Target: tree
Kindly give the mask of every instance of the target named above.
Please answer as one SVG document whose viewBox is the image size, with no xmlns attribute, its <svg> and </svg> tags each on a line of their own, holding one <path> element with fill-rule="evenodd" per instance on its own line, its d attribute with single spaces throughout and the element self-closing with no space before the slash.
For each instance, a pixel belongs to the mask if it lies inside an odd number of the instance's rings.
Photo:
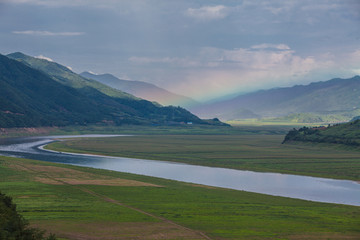
<svg viewBox="0 0 360 240">
<path fill-rule="evenodd" d="M 0 239 L 3 240 L 56 240 L 55 235 L 51 234 L 47 237 L 44 237 L 45 231 L 35 228 L 30 228 L 28 222 L 18 213 L 16 209 L 16 204 L 12 203 L 12 198 L 0 192 Z"/>
</svg>

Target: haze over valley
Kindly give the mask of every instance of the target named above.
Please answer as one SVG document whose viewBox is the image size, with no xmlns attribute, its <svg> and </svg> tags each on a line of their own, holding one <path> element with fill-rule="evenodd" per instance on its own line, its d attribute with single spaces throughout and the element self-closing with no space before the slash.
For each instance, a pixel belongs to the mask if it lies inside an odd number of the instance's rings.
<svg viewBox="0 0 360 240">
<path fill-rule="evenodd" d="M 137 81 L 155 85 L 177 95 L 189 97 L 195 101 L 202 102 L 228 95 L 236 95 L 274 88 L 289 87 L 338 78 L 347 79 L 359 74 L 359 66 L 360 56 L 358 27 L 359 23 L 359 4 L 357 0 L 342 1 L 338 0 L 326 1 L 292 1 L 285 3 L 281 1 L 213 1 L 208 3 L 189 1 L 159 1 L 156 5 L 146 1 L 141 3 L 128 0 L 116 2 L 108 1 L 32 0 L 16 1 L 4 0 L 0 6 L 0 33 L 1 53 L 5 55 L 16 52 L 57 62 L 72 69 L 77 73 L 88 71 L 98 74 L 111 74 L 119 79 Z M 17 16 L 21 13 L 21 22 Z"/>
</svg>

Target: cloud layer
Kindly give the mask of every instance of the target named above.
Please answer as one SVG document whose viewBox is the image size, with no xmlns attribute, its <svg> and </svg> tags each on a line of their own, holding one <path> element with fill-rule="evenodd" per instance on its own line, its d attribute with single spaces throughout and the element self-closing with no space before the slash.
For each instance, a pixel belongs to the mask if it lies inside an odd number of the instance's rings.
<svg viewBox="0 0 360 240">
<path fill-rule="evenodd" d="M 42 56 L 44 55 L 38 55 L 40 56 L 36 56 L 36 58 L 41 59 L 42 59 L 46 60 L 50 62 L 54 62 L 54 60 L 48 57 Z"/>
<path fill-rule="evenodd" d="M 11 33 L 15 34 L 26 35 L 43 36 L 78 36 L 86 34 L 83 32 L 59 32 L 41 31 L 27 30 L 25 31 L 14 31 Z"/>
<path fill-rule="evenodd" d="M 186 15 L 193 18 L 201 20 L 205 20 L 205 21 L 209 20 L 220 19 L 224 18 L 228 15 L 230 10 L 229 8 L 224 6 L 225 5 L 218 5 L 216 6 L 205 6 L 195 9 L 197 8 L 188 8 L 186 11 Z"/>
<path fill-rule="evenodd" d="M 327 72 L 331 73 L 334 68 L 339 66 L 336 62 L 336 58 L 327 55 L 323 56 L 300 56 L 286 44 L 274 44 L 262 43 L 264 44 L 254 45 L 247 48 L 241 48 L 229 50 L 209 47 L 203 48 L 193 56 L 184 58 L 167 58 L 131 57 L 129 60 L 137 64 L 139 68 L 149 65 L 154 68 L 160 63 L 167 66 L 166 68 L 171 68 L 180 66 L 186 69 L 183 73 L 182 80 L 171 83 L 172 87 L 180 92 L 185 92 L 200 99 L 205 99 L 211 96 L 220 96 L 227 93 L 243 92 L 277 86 L 290 86 L 304 79 L 309 80 L 312 74 L 316 74 L 322 72 Z M 355 52 L 343 58 L 348 58 L 349 62 L 347 63 L 348 67 L 359 59 L 358 52 Z"/>
<path fill-rule="evenodd" d="M 153 1 L 115 0 L 2 0 L 0 10 L 0 52 L 7 53 L 19 51 L 35 56 L 43 55 L 53 57 L 66 66 L 72 66 L 75 72 L 89 71 L 112 74 L 156 84 L 171 91 L 198 99 L 206 99 L 236 92 L 240 92 L 326 80 L 335 77 L 349 77 L 360 72 L 359 64 L 360 60 L 360 2 L 356 0 L 310 0 L 294 1 L 272 0 L 242 1 L 228 0 L 196 1 L 188 0 L 176 1 L 158 0 L 155 5 Z"/>
</svg>

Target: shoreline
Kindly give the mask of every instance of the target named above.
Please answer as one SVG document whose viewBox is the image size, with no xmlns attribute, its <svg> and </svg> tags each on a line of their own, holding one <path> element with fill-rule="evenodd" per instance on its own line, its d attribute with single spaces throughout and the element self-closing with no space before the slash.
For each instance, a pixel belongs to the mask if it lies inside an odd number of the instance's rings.
<svg viewBox="0 0 360 240">
<path fill-rule="evenodd" d="M 111 159 L 118 159 L 120 158 L 124 160 L 137 162 L 141 161 L 145 161 L 149 163 L 156 163 L 165 165 L 169 164 L 176 167 L 176 165 L 181 166 L 192 166 L 196 169 L 198 167 L 202 169 L 210 169 L 217 172 L 226 171 L 242 173 L 247 174 L 259 174 L 262 176 L 272 175 L 278 178 L 302 178 L 307 181 L 329 182 L 330 185 L 336 184 L 334 185 L 340 184 L 339 187 L 343 184 L 354 184 L 358 185 L 359 181 L 350 180 L 342 179 L 341 180 L 337 179 L 318 177 L 300 175 L 288 174 L 272 172 L 257 172 L 245 170 L 240 170 L 207 166 L 196 165 L 192 165 L 184 163 L 154 160 L 133 158 L 102 155 L 79 153 L 63 152 L 46 149 L 44 147 L 52 142 L 49 142 L 36 147 L 44 151 L 52 152 L 57 154 L 72 155 L 106 158 Z M 306 200 L 307 201 L 324 202 L 328 203 L 349 205 L 356 206 L 360 206 L 360 203 L 333 202 L 329 202 L 329 200 L 318 200 L 313 198 L 305 197 L 301 197 L 291 196 L 291 194 L 285 195 L 274 192 L 274 193 L 256 191 L 247 189 L 240 189 L 232 187 L 227 186 L 201 182 L 195 182 L 189 179 L 180 179 L 165 177 L 161 175 L 153 175 L 148 173 L 144 173 L 135 171 L 135 172 L 124 170 L 120 170 L 115 167 L 109 168 L 99 167 L 95 166 L 97 168 L 129 173 L 141 175 L 161 178 L 203 185 L 213 187 L 225 188 L 242 191 L 252 192 L 275 196 Z M 94 166 L 86 166 L 89 167 L 94 167 Z"/>
</svg>

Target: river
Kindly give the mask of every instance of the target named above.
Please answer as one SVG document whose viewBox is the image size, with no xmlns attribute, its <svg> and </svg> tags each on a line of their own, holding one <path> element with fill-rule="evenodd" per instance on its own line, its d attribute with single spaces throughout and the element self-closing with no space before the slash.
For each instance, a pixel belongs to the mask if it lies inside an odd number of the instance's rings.
<svg viewBox="0 0 360 240">
<path fill-rule="evenodd" d="M 57 136 L 14 138 L 6 138 L 0 139 L 0 155 L 17 157 L 82 166 L 125 172 L 168 179 L 205 185 L 266 194 L 270 195 L 288 197 L 306 200 L 360 206 L 360 184 L 354 181 L 329 179 L 286 174 L 245 171 L 231 169 L 201 166 L 170 162 L 119 157 L 98 156 L 82 154 L 73 154 L 43 150 L 42 146 L 61 138 L 88 137 L 103 137 L 120 136 L 118 135 L 79 135 L 77 136 Z"/>
</svg>

